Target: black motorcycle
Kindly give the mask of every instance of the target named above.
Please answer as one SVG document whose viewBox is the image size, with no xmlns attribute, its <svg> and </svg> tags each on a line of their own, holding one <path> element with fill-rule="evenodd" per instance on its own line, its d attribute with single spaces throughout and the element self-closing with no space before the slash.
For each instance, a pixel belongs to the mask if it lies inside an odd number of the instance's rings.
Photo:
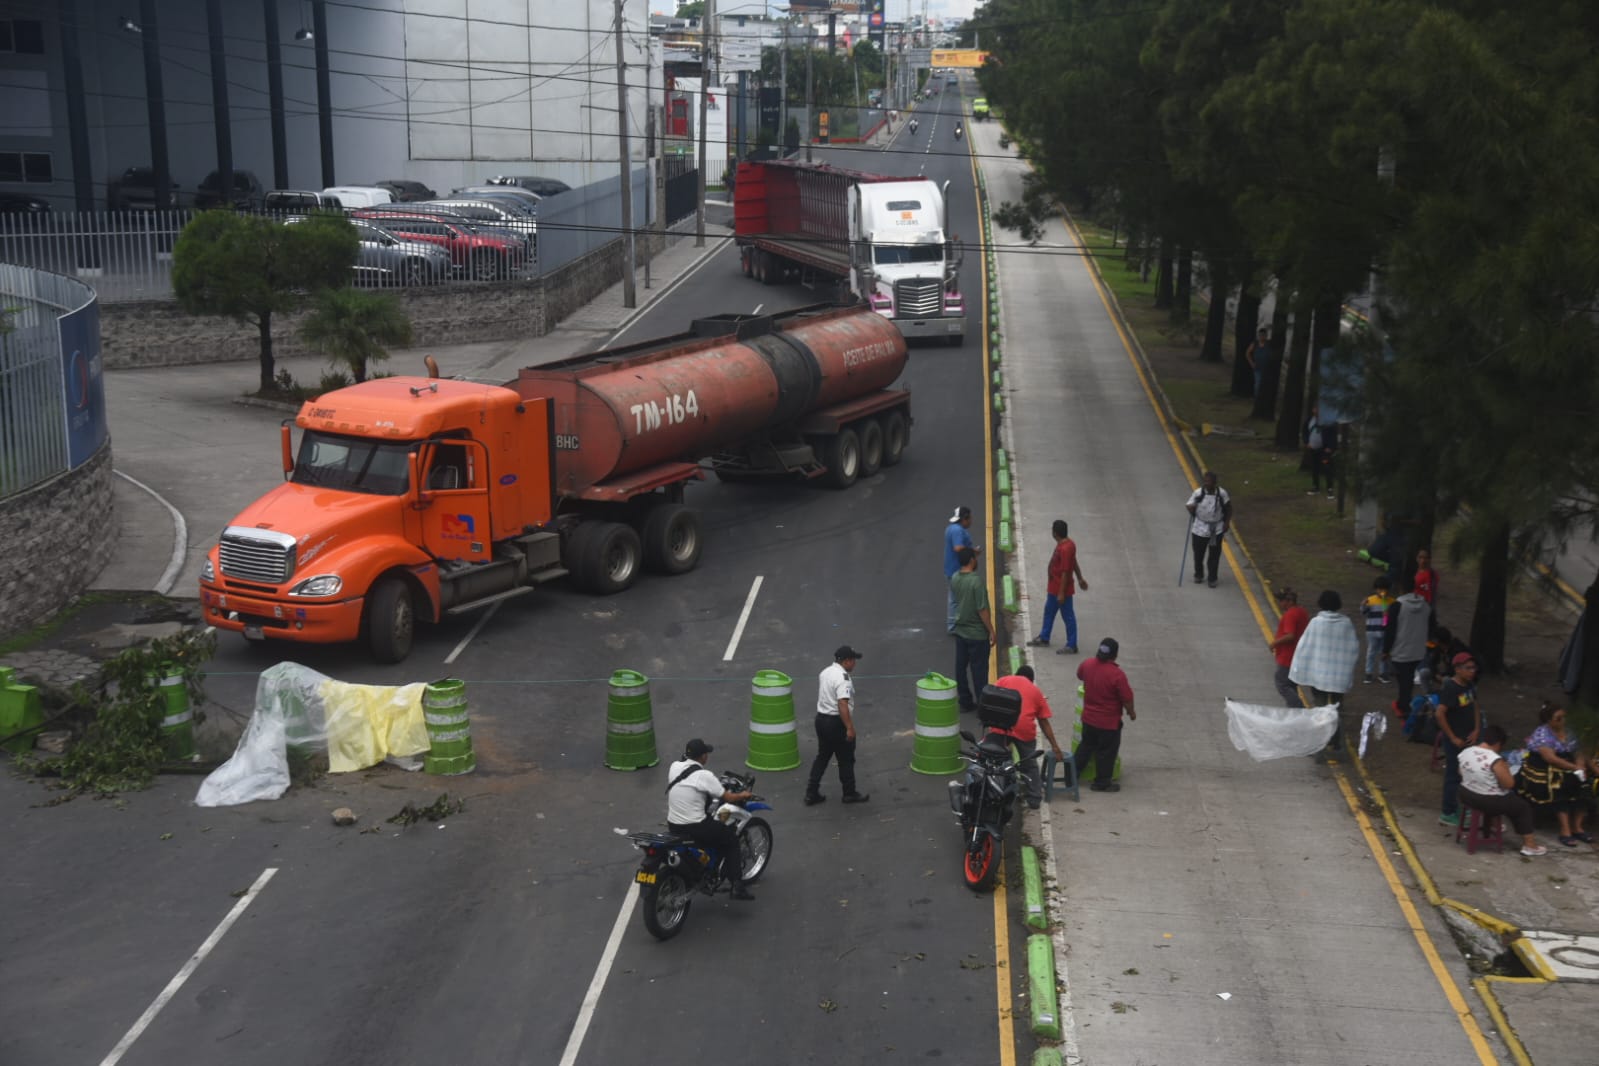
<svg viewBox="0 0 1599 1066">
<path fill-rule="evenodd" d="M 1013 757 L 1010 737 L 990 732 L 980 742 L 970 731 L 962 730 L 959 735 L 972 746 L 960 754 L 968 766 L 963 778 L 948 783 L 950 803 L 961 824 L 964 840 L 964 877 L 969 887 L 983 891 L 993 886 L 1003 853 L 1004 830 L 1012 818 L 1019 787 L 1020 767 Z M 990 685 L 985 688 L 979 700 L 979 719 L 989 728 L 1013 728 L 1020 712 L 1020 693 Z"/>
<path fill-rule="evenodd" d="M 670 830 L 663 832 L 642 832 L 629 834 L 630 843 L 645 854 L 634 878 L 641 888 L 643 925 L 659 940 L 668 940 L 680 931 L 686 920 L 696 891 L 708 896 L 731 889 L 731 883 L 721 875 L 718 853 Z M 738 834 L 744 884 L 752 884 L 762 875 L 771 857 L 773 834 L 768 822 L 750 812 L 773 809 L 757 795 L 744 803 L 721 802 L 713 817 L 734 827 Z M 726 771 L 720 775 L 725 790 L 735 792 L 752 791 L 755 778 Z"/>
<path fill-rule="evenodd" d="M 960 140 L 963 135 L 963 129 L 961 125 L 957 124 L 954 128 L 953 134 L 956 140 Z"/>
</svg>

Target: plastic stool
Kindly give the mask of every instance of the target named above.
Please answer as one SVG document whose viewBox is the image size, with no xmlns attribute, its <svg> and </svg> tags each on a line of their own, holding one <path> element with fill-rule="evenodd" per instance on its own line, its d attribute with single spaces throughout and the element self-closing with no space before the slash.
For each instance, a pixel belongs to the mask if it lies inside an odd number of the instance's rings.
<svg viewBox="0 0 1599 1066">
<path fill-rule="evenodd" d="M 1068 790 L 1073 801 L 1080 802 L 1080 793 L 1074 759 L 1069 755 L 1064 759 L 1057 761 L 1052 751 L 1043 755 L 1042 776 L 1043 798 L 1045 802 L 1050 801 L 1055 781 L 1057 765 L 1060 769 L 1060 784 L 1063 790 Z"/>
<path fill-rule="evenodd" d="M 1460 823 L 1456 830 L 1455 840 L 1458 845 L 1464 836 L 1468 855 L 1475 854 L 1478 847 L 1491 845 L 1502 854 L 1504 846 L 1503 835 L 1503 820 L 1501 816 L 1462 804 L 1460 815 Z"/>
</svg>

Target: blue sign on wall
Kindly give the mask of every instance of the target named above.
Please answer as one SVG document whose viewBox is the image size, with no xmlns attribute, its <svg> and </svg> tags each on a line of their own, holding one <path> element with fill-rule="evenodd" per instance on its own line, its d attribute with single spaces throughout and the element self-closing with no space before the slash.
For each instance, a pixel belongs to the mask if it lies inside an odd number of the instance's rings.
<svg viewBox="0 0 1599 1066">
<path fill-rule="evenodd" d="M 69 465 L 75 469 L 93 457 L 106 440 L 108 431 L 104 394 L 98 317 L 99 309 L 98 301 L 92 301 L 59 318 Z"/>
</svg>

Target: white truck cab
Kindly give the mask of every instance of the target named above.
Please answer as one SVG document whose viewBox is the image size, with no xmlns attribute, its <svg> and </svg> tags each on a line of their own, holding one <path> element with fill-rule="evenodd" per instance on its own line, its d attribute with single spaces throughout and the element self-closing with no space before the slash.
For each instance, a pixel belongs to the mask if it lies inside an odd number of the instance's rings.
<svg viewBox="0 0 1599 1066">
<path fill-rule="evenodd" d="M 855 183 L 850 189 L 851 288 L 878 313 L 895 321 L 906 337 L 941 337 L 958 346 L 965 330 L 964 300 L 957 283 L 961 254 L 947 234 L 946 190 L 927 179 Z"/>
</svg>

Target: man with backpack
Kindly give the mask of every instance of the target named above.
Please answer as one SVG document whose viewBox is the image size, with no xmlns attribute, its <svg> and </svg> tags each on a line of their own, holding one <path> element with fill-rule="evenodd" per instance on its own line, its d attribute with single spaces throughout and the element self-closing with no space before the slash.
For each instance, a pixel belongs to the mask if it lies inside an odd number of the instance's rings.
<svg viewBox="0 0 1599 1066">
<path fill-rule="evenodd" d="M 733 792 L 724 788 L 720 779 L 704 766 L 714 747 L 695 737 L 685 747 L 683 759 L 673 763 L 669 769 L 671 781 L 667 788 L 668 806 L 668 823 L 672 831 L 693 840 L 702 847 L 713 850 L 721 859 L 723 872 L 731 886 L 731 897 L 736 900 L 747 901 L 755 899 L 743 883 L 741 847 L 736 829 L 715 819 L 710 812 L 712 802 L 744 802 L 754 797 L 752 792 Z"/>
<path fill-rule="evenodd" d="M 1190 531 L 1194 556 L 1194 582 L 1208 579 L 1208 586 L 1214 588 L 1218 583 L 1218 574 L 1223 538 L 1229 530 L 1232 513 L 1230 495 L 1218 483 L 1217 475 L 1211 471 L 1205 471 L 1201 486 L 1195 489 L 1186 503 L 1186 509 L 1192 517 Z"/>
</svg>

